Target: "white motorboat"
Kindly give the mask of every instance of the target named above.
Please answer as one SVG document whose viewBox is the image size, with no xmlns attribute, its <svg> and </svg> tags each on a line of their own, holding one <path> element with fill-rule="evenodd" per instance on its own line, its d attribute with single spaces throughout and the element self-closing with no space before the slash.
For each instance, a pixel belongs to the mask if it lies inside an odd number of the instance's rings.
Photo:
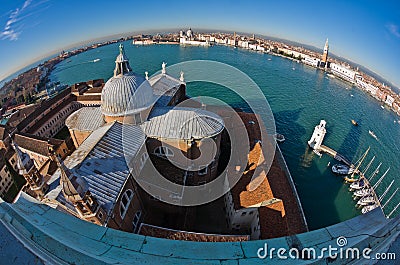
<svg viewBox="0 0 400 265">
<path fill-rule="evenodd" d="M 355 191 L 353 194 L 354 196 L 359 197 L 363 197 L 367 196 L 372 195 L 372 193 L 371 189 L 362 189 Z"/>
<path fill-rule="evenodd" d="M 378 139 L 374 132 L 370 130 L 369 129 L 369 134 L 374 138 L 377 140 L 378 140 Z"/>
<path fill-rule="evenodd" d="M 358 206 L 365 206 L 375 203 L 375 198 L 372 196 L 365 196 L 367 197 L 362 197 L 357 203 Z"/>
<path fill-rule="evenodd" d="M 372 205 L 364 206 L 362 209 L 362 214 L 365 214 L 373 210 L 378 207 L 380 207 L 376 204 L 374 204 Z"/>
<path fill-rule="evenodd" d="M 352 174 L 354 172 L 354 168 L 346 165 L 340 164 L 336 164 L 332 166 L 332 172 L 336 173 L 334 174 L 347 175 Z"/>
</svg>

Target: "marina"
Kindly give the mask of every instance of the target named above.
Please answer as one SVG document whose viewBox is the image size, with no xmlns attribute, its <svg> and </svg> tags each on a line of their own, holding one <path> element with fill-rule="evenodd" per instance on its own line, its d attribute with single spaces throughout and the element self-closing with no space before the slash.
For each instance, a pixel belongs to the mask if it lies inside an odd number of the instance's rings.
<svg viewBox="0 0 400 265">
<path fill-rule="evenodd" d="M 319 125 L 315 126 L 313 134 L 311 138 L 308 142 L 309 147 L 313 149 L 318 155 L 322 152 L 332 156 L 336 160 L 345 164 L 336 164 L 332 166 L 332 171 L 336 174 L 344 176 L 345 183 L 350 183 L 349 191 L 353 192 L 354 200 L 357 200 L 356 207 L 361 208 L 361 213 L 365 214 L 377 208 L 381 209 L 383 214 L 389 218 L 400 204 L 400 202 L 387 216 L 384 211 L 384 208 L 398 191 L 398 188 L 386 202 L 384 206 L 380 204 L 391 188 L 395 180 L 392 180 L 381 196 L 377 194 L 376 190 L 386 176 L 390 169 L 390 166 L 373 186 L 370 181 L 379 173 L 379 169 L 382 164 L 381 162 L 375 171 L 374 171 L 369 180 L 365 175 L 375 158 L 375 155 L 366 167 L 364 171 L 359 170 L 361 165 L 370 150 L 370 146 L 360 159 L 354 164 L 336 151 L 335 150 L 324 145 L 322 143 L 326 134 L 326 120 L 321 120 Z M 352 175 L 349 177 L 346 175 Z"/>
</svg>

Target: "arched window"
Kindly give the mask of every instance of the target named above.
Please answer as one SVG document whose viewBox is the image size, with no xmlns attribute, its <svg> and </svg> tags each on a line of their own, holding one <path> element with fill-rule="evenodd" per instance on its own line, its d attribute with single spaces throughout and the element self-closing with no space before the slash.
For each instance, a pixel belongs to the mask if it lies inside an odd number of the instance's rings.
<svg viewBox="0 0 400 265">
<path fill-rule="evenodd" d="M 141 155 L 140 162 L 140 170 L 142 170 L 148 158 L 149 157 L 147 152 L 145 152 Z"/>
<path fill-rule="evenodd" d="M 158 156 L 169 157 L 175 156 L 174 155 L 173 151 L 169 148 L 165 146 L 161 146 L 157 147 L 154 151 L 154 154 Z"/>
<path fill-rule="evenodd" d="M 129 207 L 129 205 L 131 201 L 133 198 L 134 194 L 132 190 L 129 189 L 125 191 L 125 192 L 122 196 L 120 204 L 120 215 L 123 220 L 125 216 Z"/>
</svg>

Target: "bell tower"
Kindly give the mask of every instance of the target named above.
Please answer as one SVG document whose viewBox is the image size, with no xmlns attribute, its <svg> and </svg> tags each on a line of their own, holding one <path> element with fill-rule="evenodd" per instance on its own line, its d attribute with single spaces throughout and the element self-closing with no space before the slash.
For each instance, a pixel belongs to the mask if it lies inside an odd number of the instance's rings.
<svg viewBox="0 0 400 265">
<path fill-rule="evenodd" d="M 33 161 L 28 154 L 21 151 L 19 147 L 14 141 L 10 134 L 11 143 L 12 141 L 12 146 L 16 153 L 17 159 L 17 163 L 18 173 L 24 177 L 29 185 L 30 189 L 35 195 L 38 200 L 42 200 L 44 196 L 48 189 L 48 185 L 44 181 L 43 177 L 37 169 Z"/>
<path fill-rule="evenodd" d="M 324 64 L 325 69 L 327 69 L 328 58 L 329 48 L 328 39 L 326 39 L 326 40 L 323 53 L 322 57 L 322 61 Z"/>
<path fill-rule="evenodd" d="M 61 172 L 60 180 L 60 184 L 65 198 L 74 205 L 74 207 L 78 214 L 81 219 L 100 225 L 104 225 L 106 221 L 107 215 L 106 211 L 101 207 L 94 196 L 89 191 L 87 182 L 82 178 L 73 174 L 65 165 L 61 159 L 54 151 L 50 146 L 49 151 L 51 159 L 56 162 Z"/>
</svg>

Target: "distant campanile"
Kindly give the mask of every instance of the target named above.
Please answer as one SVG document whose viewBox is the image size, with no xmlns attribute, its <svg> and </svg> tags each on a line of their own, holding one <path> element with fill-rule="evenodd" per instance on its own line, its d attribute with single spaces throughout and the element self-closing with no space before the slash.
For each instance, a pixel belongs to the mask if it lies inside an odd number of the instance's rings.
<svg viewBox="0 0 400 265">
<path fill-rule="evenodd" d="M 328 39 L 326 39 L 326 40 L 323 53 L 322 58 L 322 60 L 326 66 L 326 64 L 328 59 L 328 49 L 329 51 Z"/>
</svg>

